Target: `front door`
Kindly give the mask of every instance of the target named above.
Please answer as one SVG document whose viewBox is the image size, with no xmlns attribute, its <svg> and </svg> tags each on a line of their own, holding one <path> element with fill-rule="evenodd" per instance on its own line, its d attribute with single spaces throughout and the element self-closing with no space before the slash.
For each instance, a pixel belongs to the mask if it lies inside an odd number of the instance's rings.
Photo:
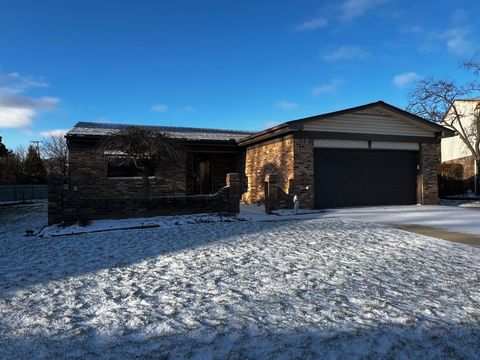
<svg viewBox="0 0 480 360">
<path fill-rule="evenodd" d="M 194 194 L 208 194 L 212 193 L 212 173 L 211 158 L 208 156 L 200 156 L 196 155 L 194 159 L 194 173 L 193 171 L 194 179 Z"/>
</svg>

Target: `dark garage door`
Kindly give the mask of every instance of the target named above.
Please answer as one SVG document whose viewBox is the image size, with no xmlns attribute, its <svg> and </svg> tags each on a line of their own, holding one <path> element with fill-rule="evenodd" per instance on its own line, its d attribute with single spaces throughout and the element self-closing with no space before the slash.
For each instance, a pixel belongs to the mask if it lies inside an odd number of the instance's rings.
<svg viewBox="0 0 480 360">
<path fill-rule="evenodd" d="M 315 208 L 381 205 L 397 205 L 416 204 L 416 178 L 418 158 L 418 152 L 408 151 L 372 150 L 315 149 Z"/>
</svg>

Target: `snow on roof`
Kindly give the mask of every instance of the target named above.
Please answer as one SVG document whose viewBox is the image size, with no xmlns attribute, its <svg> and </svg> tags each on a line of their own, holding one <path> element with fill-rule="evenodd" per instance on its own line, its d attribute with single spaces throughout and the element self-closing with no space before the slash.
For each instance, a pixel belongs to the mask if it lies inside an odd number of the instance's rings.
<svg viewBox="0 0 480 360">
<path fill-rule="evenodd" d="M 251 131 L 217 129 L 199 128 L 163 126 L 143 125 L 139 125 L 144 128 L 149 128 L 163 132 L 164 132 L 175 138 L 182 138 L 190 140 L 210 140 L 219 141 L 238 140 L 256 133 Z M 77 136 L 107 136 L 113 134 L 121 129 L 133 125 L 123 124 L 102 123 L 88 122 L 78 122 L 71 130 L 66 133 L 66 137 Z"/>
</svg>

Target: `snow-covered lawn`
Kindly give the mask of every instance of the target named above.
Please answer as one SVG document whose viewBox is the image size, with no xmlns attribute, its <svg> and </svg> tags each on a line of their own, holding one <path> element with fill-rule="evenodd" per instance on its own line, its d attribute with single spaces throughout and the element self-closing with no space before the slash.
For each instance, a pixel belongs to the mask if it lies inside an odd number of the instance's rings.
<svg viewBox="0 0 480 360">
<path fill-rule="evenodd" d="M 84 358 L 222 359 L 397 358 L 477 358 L 480 352 L 480 249 L 425 237 L 385 227 L 344 218 L 334 218 L 269 222 L 242 221 L 192 224 L 162 228 L 98 233 L 50 238 L 22 237 L 27 215 L 17 214 L 22 220 L 9 219 L 14 225 L 0 225 L 0 358 Z M 32 211 L 30 224 L 41 224 L 40 218 Z"/>
</svg>

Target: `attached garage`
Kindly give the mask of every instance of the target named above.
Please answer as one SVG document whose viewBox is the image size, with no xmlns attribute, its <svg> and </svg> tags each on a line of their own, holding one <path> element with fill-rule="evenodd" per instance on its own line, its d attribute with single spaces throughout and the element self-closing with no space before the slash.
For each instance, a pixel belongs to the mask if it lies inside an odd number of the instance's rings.
<svg viewBox="0 0 480 360">
<path fill-rule="evenodd" d="M 315 208 L 323 208 L 353 206 L 391 205 L 405 205 L 417 203 L 417 185 L 418 151 L 383 150 L 335 149 L 314 148 Z"/>
<path fill-rule="evenodd" d="M 287 122 L 240 140 L 239 144 L 246 147 L 246 173 L 248 180 L 248 191 L 243 199 L 248 202 L 257 202 L 266 199 L 278 202 L 278 207 L 288 206 L 284 195 L 273 192 L 265 193 L 265 174 L 275 172 L 282 193 L 298 196 L 302 208 L 322 208 L 358 206 L 423 204 L 438 204 L 438 190 L 437 177 L 440 153 L 439 144 L 441 138 L 454 135 L 450 130 L 386 103 L 380 101 L 357 107 Z"/>
</svg>

